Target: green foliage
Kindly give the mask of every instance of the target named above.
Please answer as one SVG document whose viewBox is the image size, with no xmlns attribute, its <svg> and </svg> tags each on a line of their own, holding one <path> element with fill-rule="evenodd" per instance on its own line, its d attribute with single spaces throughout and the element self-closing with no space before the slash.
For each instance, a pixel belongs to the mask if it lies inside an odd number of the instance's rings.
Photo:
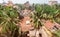
<svg viewBox="0 0 60 37">
<path fill-rule="evenodd" d="M 37 28 L 38 28 L 43 25 L 41 21 L 41 16 L 42 18 L 43 11 L 42 7 L 39 6 L 41 5 L 36 5 L 35 8 L 35 12 L 33 12 L 31 17 L 32 17 L 34 23 L 34 27 Z"/>
<path fill-rule="evenodd" d="M 20 17 L 18 15 L 18 10 L 10 6 L 4 6 L 0 5 L 0 26 L 2 26 L 2 33 L 10 33 L 7 31 L 11 31 L 13 37 L 13 35 L 14 31 L 18 29 L 19 28 L 15 25 L 19 22 L 19 19 L 16 17 Z"/>
<path fill-rule="evenodd" d="M 52 33 L 57 37 L 60 37 L 60 30 L 59 30 L 55 32 Z"/>
<path fill-rule="evenodd" d="M 32 16 L 35 26 L 43 25 L 43 23 L 41 22 L 41 19 L 50 20 L 57 22 L 57 23 L 60 23 L 60 21 L 59 20 L 60 20 L 60 15 L 59 15 L 60 14 L 60 9 L 59 8 L 57 8 L 58 6 L 56 6 L 56 8 L 52 8 L 55 7 L 55 5 L 54 6 L 46 5 L 46 4 L 43 4 L 43 5 L 38 5 L 39 4 L 35 5 L 35 12 L 32 13 Z M 59 19 L 58 18 L 59 18 Z M 57 20 L 57 21 L 56 21 Z"/>
</svg>

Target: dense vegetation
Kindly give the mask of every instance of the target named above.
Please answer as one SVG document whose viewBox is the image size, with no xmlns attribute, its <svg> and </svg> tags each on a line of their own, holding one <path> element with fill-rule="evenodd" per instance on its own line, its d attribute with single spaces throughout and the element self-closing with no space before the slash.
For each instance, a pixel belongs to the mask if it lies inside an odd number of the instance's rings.
<svg viewBox="0 0 60 37">
<path fill-rule="evenodd" d="M 19 22 L 19 20 L 18 16 L 19 18 L 18 14 L 18 10 L 17 9 L 10 6 L 6 6 L 0 5 L 0 25 L 2 28 L 2 33 L 5 34 L 11 35 L 7 37 L 11 37 L 15 36 L 15 34 L 17 35 L 19 28 L 15 25 Z M 17 32 L 17 33 L 16 33 L 16 32 Z"/>
<path fill-rule="evenodd" d="M 51 20 L 55 22 L 60 23 L 60 7 L 58 8 L 59 5 L 56 6 L 56 5 L 51 6 L 46 4 L 42 5 L 35 5 L 35 11 L 36 12 L 32 13 L 32 17 L 34 21 L 35 24 L 37 24 L 41 25 L 38 23 L 41 23 L 41 21 L 39 20 L 43 19 L 47 20 Z"/>
<path fill-rule="evenodd" d="M 51 5 L 51 6 L 46 4 L 42 5 L 37 5 L 39 4 L 35 5 L 35 12 L 33 13 L 32 14 L 31 18 L 33 19 L 34 25 L 35 28 L 39 28 L 43 26 L 44 26 L 43 22 L 41 22 L 41 19 L 50 20 L 53 22 L 55 22 L 59 24 L 60 24 L 60 5 Z M 55 35 L 60 37 L 59 35 L 60 33 L 57 32 L 60 32 L 60 31 L 58 31 L 55 33 L 53 34 L 57 34 Z"/>
<path fill-rule="evenodd" d="M 8 33 L 10 35 L 10 37 L 13 37 L 15 35 L 16 36 L 17 35 L 18 36 L 19 35 L 19 28 L 16 25 L 19 22 L 20 19 L 18 18 L 20 16 L 18 15 L 18 9 L 14 8 L 10 6 L 3 6 L 3 5 L 0 5 L 0 27 L 2 27 L 2 32 L 4 34 L 4 33 L 7 34 Z M 35 4 L 31 6 L 34 7 L 35 12 L 33 12 L 31 17 L 33 19 L 33 22 L 34 22 L 34 27 L 38 29 L 38 28 L 43 26 L 43 23 L 41 22 L 41 19 L 45 19 L 45 20 L 52 20 L 53 22 L 56 22 L 60 24 L 60 5 L 52 5 L 52 6 L 45 4 L 44 5 L 42 4 L 41 6 L 40 4 Z M 22 11 L 24 9 L 24 6 L 23 5 L 18 5 Z M 56 35 L 58 35 L 58 32 L 60 32 L 60 31 L 57 32 Z M 16 31 L 17 31 L 17 34 Z M 8 37 L 9 37 L 9 36 Z"/>
</svg>

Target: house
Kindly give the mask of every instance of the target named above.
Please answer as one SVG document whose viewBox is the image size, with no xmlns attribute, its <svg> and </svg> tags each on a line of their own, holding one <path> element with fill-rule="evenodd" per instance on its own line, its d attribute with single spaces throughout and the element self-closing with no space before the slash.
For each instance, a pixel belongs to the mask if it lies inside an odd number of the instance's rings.
<svg viewBox="0 0 60 37">
<path fill-rule="evenodd" d="M 58 3 L 58 1 L 54 0 L 49 0 L 49 5 L 59 4 Z"/>
<path fill-rule="evenodd" d="M 13 6 L 15 4 L 11 3 L 13 2 L 9 0 L 7 4 L 5 5 L 8 6 Z"/>
<path fill-rule="evenodd" d="M 19 9 L 18 5 L 12 4 L 14 3 L 10 0 L 8 2 L 8 3 L 3 2 L 3 5 L 6 6 L 12 6 L 14 8 Z"/>
<path fill-rule="evenodd" d="M 44 20 L 43 18 L 42 22 L 43 22 L 45 27 L 52 32 L 58 30 L 60 30 L 60 25 L 58 23 L 50 21 L 51 20 Z"/>
<path fill-rule="evenodd" d="M 24 6 L 27 8 L 30 7 L 30 4 L 28 0 L 25 4 L 24 2 Z"/>
</svg>

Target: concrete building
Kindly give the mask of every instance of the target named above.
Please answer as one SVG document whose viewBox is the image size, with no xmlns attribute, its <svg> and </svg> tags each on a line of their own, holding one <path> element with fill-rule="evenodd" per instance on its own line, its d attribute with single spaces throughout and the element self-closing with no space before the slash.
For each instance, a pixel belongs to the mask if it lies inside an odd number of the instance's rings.
<svg viewBox="0 0 60 37">
<path fill-rule="evenodd" d="M 12 6 L 14 8 L 19 9 L 18 5 L 12 4 L 14 3 L 10 0 L 8 2 L 8 3 L 3 2 L 3 5 L 6 6 Z"/>
<path fill-rule="evenodd" d="M 24 6 L 27 8 L 30 7 L 30 4 L 28 0 L 25 4 L 24 2 Z"/>
<path fill-rule="evenodd" d="M 11 3 L 13 2 L 9 0 L 7 4 L 5 5 L 8 6 L 13 6 L 15 4 Z"/>
<path fill-rule="evenodd" d="M 58 4 L 58 1 L 54 0 L 49 0 L 49 3 L 47 4 L 51 5 Z"/>
<path fill-rule="evenodd" d="M 42 20 L 44 24 L 45 27 L 49 30 L 53 32 L 53 31 L 60 30 L 60 25 L 58 23 L 50 21 L 51 20 Z"/>
</svg>

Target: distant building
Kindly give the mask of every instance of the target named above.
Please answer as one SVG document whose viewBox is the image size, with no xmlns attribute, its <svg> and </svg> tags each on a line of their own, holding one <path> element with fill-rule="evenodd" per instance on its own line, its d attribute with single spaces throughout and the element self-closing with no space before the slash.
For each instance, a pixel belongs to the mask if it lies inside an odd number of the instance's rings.
<svg viewBox="0 0 60 37">
<path fill-rule="evenodd" d="M 13 6 L 15 4 L 11 3 L 13 2 L 9 0 L 7 4 L 5 5 L 8 6 Z"/>
<path fill-rule="evenodd" d="M 25 4 L 24 2 L 24 6 L 26 7 L 30 7 L 30 4 L 28 0 Z"/>
<path fill-rule="evenodd" d="M 48 4 L 51 5 L 58 4 L 58 1 L 54 0 L 50 0 Z"/>
<path fill-rule="evenodd" d="M 33 10 L 34 6 L 33 8 L 32 6 L 29 2 L 28 0 L 27 2 L 22 5 L 27 9 L 32 10 Z"/>
<path fill-rule="evenodd" d="M 14 3 L 10 0 L 8 2 L 8 3 L 3 2 L 3 5 L 8 6 L 13 6 L 11 7 L 15 8 L 19 9 L 18 5 L 12 4 Z"/>
</svg>

